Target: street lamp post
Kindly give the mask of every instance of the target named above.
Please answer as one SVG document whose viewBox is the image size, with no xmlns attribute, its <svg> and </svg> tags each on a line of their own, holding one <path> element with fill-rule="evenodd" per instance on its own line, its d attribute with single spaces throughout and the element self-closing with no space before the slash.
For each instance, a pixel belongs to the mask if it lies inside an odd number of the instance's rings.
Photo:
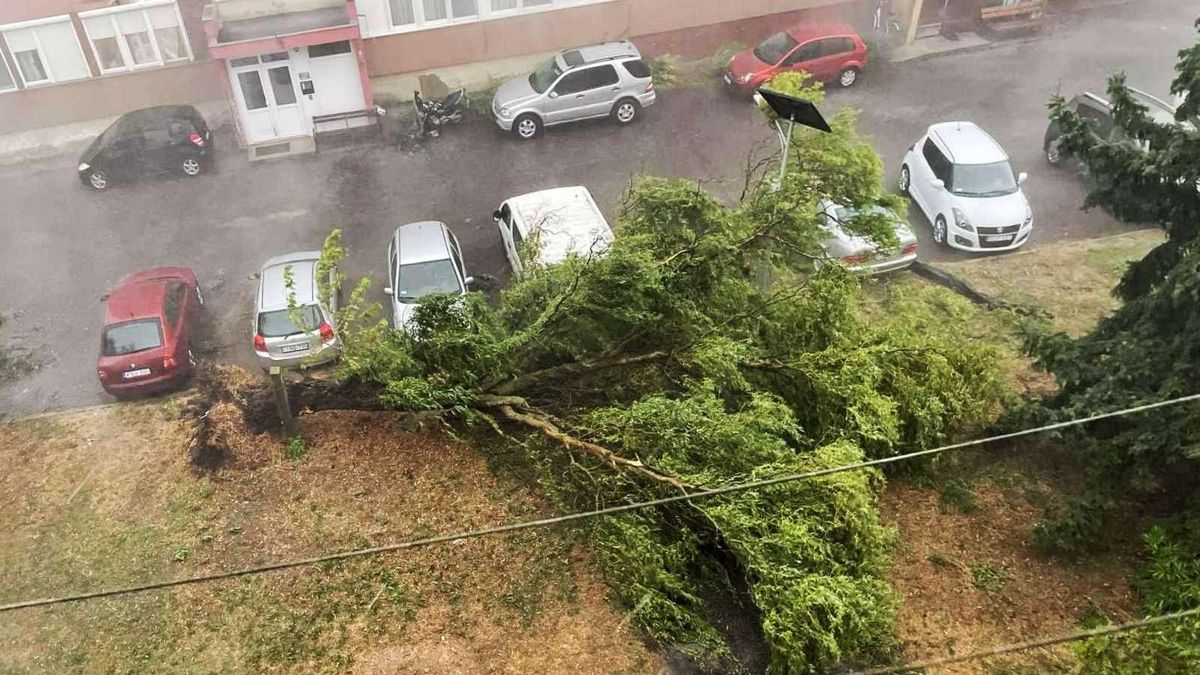
<svg viewBox="0 0 1200 675">
<path fill-rule="evenodd" d="M 781 187 L 786 174 L 794 128 L 796 123 L 826 132 L 831 132 L 831 128 L 813 103 L 811 102 L 767 89 L 760 88 L 755 95 L 760 98 L 768 105 L 777 116 L 774 125 L 780 142 L 782 155 L 780 171 L 776 189 Z M 787 129 L 785 133 L 781 120 L 788 120 Z"/>
</svg>

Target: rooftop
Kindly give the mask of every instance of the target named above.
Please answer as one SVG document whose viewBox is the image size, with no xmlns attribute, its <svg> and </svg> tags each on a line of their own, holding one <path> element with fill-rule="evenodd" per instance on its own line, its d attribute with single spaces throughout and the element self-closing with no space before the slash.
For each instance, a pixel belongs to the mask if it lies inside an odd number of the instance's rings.
<svg viewBox="0 0 1200 675">
<path fill-rule="evenodd" d="M 312 304 L 316 300 L 315 277 L 315 268 L 320 255 L 318 251 L 285 255 L 270 259 L 265 263 L 260 276 L 260 310 L 267 311 L 282 309 L 289 307 L 288 297 L 289 293 L 284 278 L 284 269 L 291 266 L 295 302 L 300 305 Z"/>
</svg>

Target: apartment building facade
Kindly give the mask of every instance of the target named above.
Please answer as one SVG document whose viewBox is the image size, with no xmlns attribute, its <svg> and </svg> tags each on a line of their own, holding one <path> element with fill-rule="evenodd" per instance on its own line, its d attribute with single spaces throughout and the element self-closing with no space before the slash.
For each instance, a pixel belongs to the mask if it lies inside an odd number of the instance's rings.
<svg viewBox="0 0 1200 675">
<path fill-rule="evenodd" d="M 864 11 L 865 0 L 5 0 L 0 3 L 0 153 L 29 151 L 91 137 L 122 112 L 152 105 L 184 103 L 195 104 L 218 124 L 231 123 L 244 146 L 312 136 L 315 120 L 372 108 L 376 95 L 410 96 L 422 75 L 437 74 L 447 85 L 474 87 L 520 72 L 548 54 L 572 46 L 616 39 L 633 39 L 649 57 L 669 53 L 700 57 L 729 41 L 750 41 L 790 23 Z"/>
</svg>

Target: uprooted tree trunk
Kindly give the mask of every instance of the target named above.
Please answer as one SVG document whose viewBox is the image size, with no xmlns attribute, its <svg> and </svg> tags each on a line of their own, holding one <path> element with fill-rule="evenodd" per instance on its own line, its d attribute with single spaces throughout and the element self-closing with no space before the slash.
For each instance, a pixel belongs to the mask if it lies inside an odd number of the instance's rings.
<svg viewBox="0 0 1200 675">
<path fill-rule="evenodd" d="M 613 469 L 630 472 L 656 483 L 667 485 L 682 492 L 694 491 L 699 488 L 649 466 L 640 460 L 623 457 L 600 445 L 574 436 L 561 430 L 548 415 L 532 408 L 525 399 L 512 395 L 481 394 L 473 405 L 483 415 L 492 410 L 506 420 L 543 435 L 572 450 L 584 452 Z M 287 383 L 288 395 L 293 414 L 338 410 L 359 410 L 376 411 L 389 410 L 380 402 L 378 389 L 370 385 L 340 382 L 329 379 L 305 379 Z M 272 390 L 268 383 L 262 381 L 231 392 L 230 398 L 241 409 L 248 428 L 257 433 L 271 432 L 280 427 Z M 609 359 L 557 367 L 497 386 L 497 390 L 516 391 L 544 381 L 606 368 L 660 360 L 668 355 L 663 351 L 622 359 Z M 421 411 L 406 414 L 417 425 L 440 419 L 452 411 Z"/>
</svg>

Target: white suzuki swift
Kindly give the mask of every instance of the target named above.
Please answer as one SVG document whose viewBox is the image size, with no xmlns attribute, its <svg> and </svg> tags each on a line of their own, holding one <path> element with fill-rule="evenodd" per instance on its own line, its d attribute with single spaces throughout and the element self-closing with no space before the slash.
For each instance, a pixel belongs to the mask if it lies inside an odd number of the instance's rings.
<svg viewBox="0 0 1200 675">
<path fill-rule="evenodd" d="M 1032 230 L 1032 212 L 1020 186 L 1028 176 L 1024 173 L 1015 176 L 1006 153 L 990 135 L 972 122 L 945 122 L 930 126 L 924 136 L 908 150 L 901 168 L 899 188 L 916 202 L 932 225 L 934 240 L 959 249 L 974 251 L 1002 251 L 1015 249 L 1027 242 Z"/>
</svg>

